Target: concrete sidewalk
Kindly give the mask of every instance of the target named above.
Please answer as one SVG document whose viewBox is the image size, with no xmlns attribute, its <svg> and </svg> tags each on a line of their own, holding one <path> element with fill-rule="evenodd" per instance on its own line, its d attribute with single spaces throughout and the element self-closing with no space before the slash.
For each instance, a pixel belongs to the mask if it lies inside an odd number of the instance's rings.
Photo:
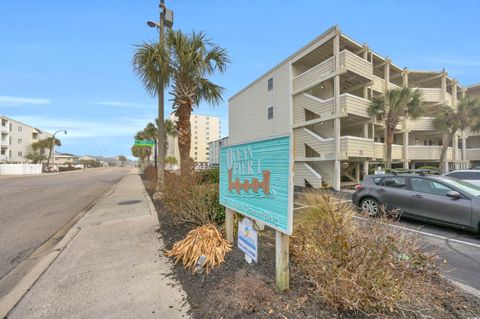
<svg viewBox="0 0 480 319">
<path fill-rule="evenodd" d="M 168 276 L 172 273 L 172 264 L 161 252 L 163 246 L 158 237 L 158 216 L 135 168 L 118 183 L 114 189 L 94 206 L 70 231 L 65 238 L 73 238 L 62 248 L 62 252 L 9 314 L 7 318 L 182 318 L 187 318 L 188 305 L 183 291 L 180 285 Z"/>
</svg>

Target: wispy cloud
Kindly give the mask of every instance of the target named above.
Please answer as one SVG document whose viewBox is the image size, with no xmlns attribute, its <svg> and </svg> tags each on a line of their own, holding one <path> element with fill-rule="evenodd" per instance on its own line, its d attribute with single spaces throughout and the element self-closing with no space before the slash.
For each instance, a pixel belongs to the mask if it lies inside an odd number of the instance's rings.
<svg viewBox="0 0 480 319">
<path fill-rule="evenodd" d="M 76 120 L 65 118 L 54 118 L 27 116 L 10 116 L 13 118 L 23 122 L 50 132 L 66 129 L 68 134 L 61 139 L 76 139 L 107 138 L 115 137 L 132 138 L 136 132 L 140 130 L 150 121 L 149 119 L 135 118 L 115 118 L 108 122 L 102 121 L 94 121 Z"/>
<path fill-rule="evenodd" d="M 51 100 L 43 98 L 32 98 L 24 97 L 4 96 L 0 96 L 0 105 L 3 106 L 12 106 L 33 105 L 46 105 L 51 103 Z"/>
<path fill-rule="evenodd" d="M 107 106 L 121 107 L 130 108 L 144 108 L 153 107 L 154 105 L 155 104 L 136 103 L 132 102 L 118 101 L 98 101 L 97 104 Z"/>
</svg>

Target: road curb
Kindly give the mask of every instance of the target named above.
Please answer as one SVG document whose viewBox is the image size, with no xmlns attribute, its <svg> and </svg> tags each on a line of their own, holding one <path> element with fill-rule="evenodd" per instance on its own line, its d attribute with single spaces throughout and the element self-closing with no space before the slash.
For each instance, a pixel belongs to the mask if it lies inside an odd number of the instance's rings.
<svg viewBox="0 0 480 319">
<path fill-rule="evenodd" d="M 61 240 L 51 249 L 43 255 L 34 258 L 37 262 L 33 265 L 16 285 L 11 290 L 11 291 L 0 300 L 0 318 L 6 319 L 10 313 L 30 289 L 61 253 L 78 234 L 82 228 L 77 226 L 89 212 L 92 209 L 97 205 L 100 200 L 112 193 L 115 189 L 131 172 L 130 172 L 125 175 L 117 182 L 101 194 L 84 209 L 71 219 L 73 220 L 78 219 L 65 234 Z M 45 244 L 50 240 L 55 238 L 58 232 L 36 249 L 29 257 L 16 267 L 17 268 L 27 261 L 31 261 L 30 257 Z"/>
<path fill-rule="evenodd" d="M 474 296 L 479 299 L 480 299 L 480 290 L 477 290 L 477 289 L 462 283 L 449 278 L 446 278 L 445 276 L 441 276 L 451 282 L 453 285 L 467 293 Z"/>
</svg>

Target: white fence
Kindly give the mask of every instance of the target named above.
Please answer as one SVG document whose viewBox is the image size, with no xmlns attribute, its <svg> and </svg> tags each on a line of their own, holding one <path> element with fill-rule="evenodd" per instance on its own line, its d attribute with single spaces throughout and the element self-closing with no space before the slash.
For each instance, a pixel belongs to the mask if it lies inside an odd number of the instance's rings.
<svg viewBox="0 0 480 319">
<path fill-rule="evenodd" d="M 42 165 L 40 164 L 0 164 L 0 175 L 18 175 L 37 174 L 41 174 L 42 172 Z"/>
</svg>

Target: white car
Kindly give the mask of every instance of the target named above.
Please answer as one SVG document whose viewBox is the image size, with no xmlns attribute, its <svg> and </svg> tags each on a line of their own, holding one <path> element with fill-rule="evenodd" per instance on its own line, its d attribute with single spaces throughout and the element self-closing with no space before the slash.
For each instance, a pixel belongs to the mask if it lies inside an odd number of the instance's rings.
<svg viewBox="0 0 480 319">
<path fill-rule="evenodd" d="M 476 169 L 473 169 L 469 170 L 457 170 L 444 174 L 444 176 L 446 176 L 458 179 L 475 185 L 480 187 L 480 170 Z"/>
</svg>

